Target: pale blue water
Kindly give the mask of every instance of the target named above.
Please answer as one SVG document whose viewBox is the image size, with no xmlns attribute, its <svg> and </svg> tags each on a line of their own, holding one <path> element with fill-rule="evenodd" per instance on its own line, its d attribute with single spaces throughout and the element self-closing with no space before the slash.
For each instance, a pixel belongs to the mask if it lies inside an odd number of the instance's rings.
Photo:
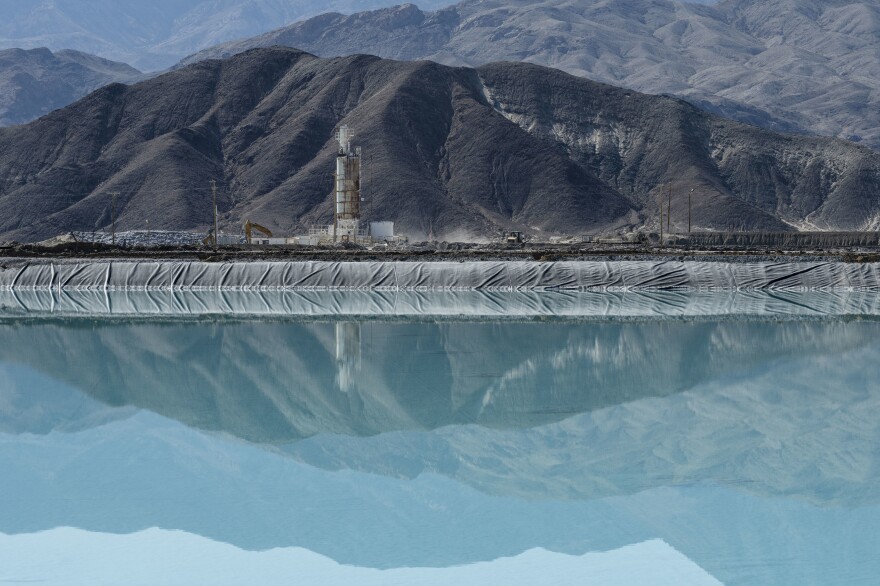
<svg viewBox="0 0 880 586">
<path fill-rule="evenodd" d="M 761 318 L 507 321 L 339 321 L 220 319 L 17 318 L 0 322 L 0 583 L 244 583 L 258 576 L 256 583 L 520 583 L 769 584 L 876 584 L 880 578 L 880 321 L 865 317 L 782 321 Z"/>
</svg>

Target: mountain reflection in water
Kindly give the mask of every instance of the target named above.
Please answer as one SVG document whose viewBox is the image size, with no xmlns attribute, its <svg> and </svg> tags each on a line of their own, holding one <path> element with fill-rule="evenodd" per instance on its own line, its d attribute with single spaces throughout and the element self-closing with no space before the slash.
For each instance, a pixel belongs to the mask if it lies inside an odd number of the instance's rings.
<svg viewBox="0 0 880 586">
<path fill-rule="evenodd" d="M 252 442 L 285 443 L 322 433 L 368 436 L 393 431 L 475 423 L 486 426 L 519 429 L 561 420 L 573 415 L 648 397 L 667 396 L 726 375 L 760 370 L 780 359 L 835 354 L 873 343 L 872 323 L 814 322 L 686 322 L 682 321 L 513 323 L 505 322 L 371 322 L 195 321 L 158 323 L 72 320 L 0 327 L 0 361 L 25 365 L 66 383 L 109 405 L 144 408 L 201 429 L 227 432 Z"/>
<path fill-rule="evenodd" d="M 872 366 L 880 361 L 880 322 L 868 320 L 768 321 L 611 321 L 437 322 L 331 321 L 44 319 L 0 324 L 0 460 L 2 464 L 0 533 L 27 533 L 65 525 L 117 534 L 155 527 L 183 530 L 250 549 L 301 546 L 343 563 L 386 568 L 412 565 L 447 566 L 515 555 L 536 547 L 578 555 L 661 538 L 725 583 L 830 583 L 844 576 L 852 581 L 880 573 L 874 533 L 880 519 L 877 471 L 880 463 L 880 383 Z"/>
</svg>

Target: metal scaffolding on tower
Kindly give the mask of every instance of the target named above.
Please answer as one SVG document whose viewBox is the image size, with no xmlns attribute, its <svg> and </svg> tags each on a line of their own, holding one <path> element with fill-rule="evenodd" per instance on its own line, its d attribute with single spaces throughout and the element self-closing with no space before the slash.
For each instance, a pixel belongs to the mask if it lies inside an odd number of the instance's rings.
<svg viewBox="0 0 880 586">
<path fill-rule="evenodd" d="M 339 144 L 336 167 L 335 180 L 335 207 L 333 231 L 333 242 L 344 241 L 357 242 L 360 230 L 361 204 L 360 172 L 361 168 L 361 147 L 352 148 L 351 144 L 354 134 L 348 126 L 342 125 L 337 132 L 336 137 Z"/>
</svg>

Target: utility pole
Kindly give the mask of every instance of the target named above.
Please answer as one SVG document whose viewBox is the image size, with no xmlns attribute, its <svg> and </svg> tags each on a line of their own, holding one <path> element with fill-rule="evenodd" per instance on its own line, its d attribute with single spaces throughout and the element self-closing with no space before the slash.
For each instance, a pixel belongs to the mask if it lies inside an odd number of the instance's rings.
<svg viewBox="0 0 880 586">
<path fill-rule="evenodd" d="M 688 195 L 688 234 L 690 235 L 692 228 L 691 220 L 692 218 L 692 195 L 695 189 L 691 188 Z"/>
<path fill-rule="evenodd" d="M 116 245 L 116 231 L 115 227 L 116 215 L 116 199 L 120 192 L 111 192 L 111 237 L 112 245 Z"/>
<path fill-rule="evenodd" d="M 337 194 L 339 190 L 339 181 L 338 176 L 335 172 L 332 174 L 334 182 L 333 186 L 334 185 L 332 197 L 333 205 L 333 243 L 335 244 L 337 241 L 338 211 L 337 206 Z"/>
<path fill-rule="evenodd" d="M 662 190 L 658 198 L 659 208 L 659 222 L 660 236 L 659 243 L 662 248 L 663 242 L 663 211 Z"/>
<path fill-rule="evenodd" d="M 217 208 L 217 193 L 216 180 L 212 179 L 211 184 L 213 204 L 213 224 L 214 228 L 213 237 L 213 241 L 214 249 L 216 250 L 218 246 L 218 231 Z"/>
<path fill-rule="evenodd" d="M 671 205 L 672 187 L 670 183 L 668 186 L 667 215 L 667 233 L 671 234 Z"/>
</svg>

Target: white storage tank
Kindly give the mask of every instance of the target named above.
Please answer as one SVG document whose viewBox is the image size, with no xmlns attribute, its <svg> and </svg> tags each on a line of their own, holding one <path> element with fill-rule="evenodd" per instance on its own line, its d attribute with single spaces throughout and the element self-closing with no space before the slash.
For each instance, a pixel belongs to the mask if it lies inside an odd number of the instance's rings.
<svg viewBox="0 0 880 586">
<path fill-rule="evenodd" d="M 370 236 L 375 240 L 394 240 L 394 222 L 389 221 L 370 222 Z"/>
</svg>

